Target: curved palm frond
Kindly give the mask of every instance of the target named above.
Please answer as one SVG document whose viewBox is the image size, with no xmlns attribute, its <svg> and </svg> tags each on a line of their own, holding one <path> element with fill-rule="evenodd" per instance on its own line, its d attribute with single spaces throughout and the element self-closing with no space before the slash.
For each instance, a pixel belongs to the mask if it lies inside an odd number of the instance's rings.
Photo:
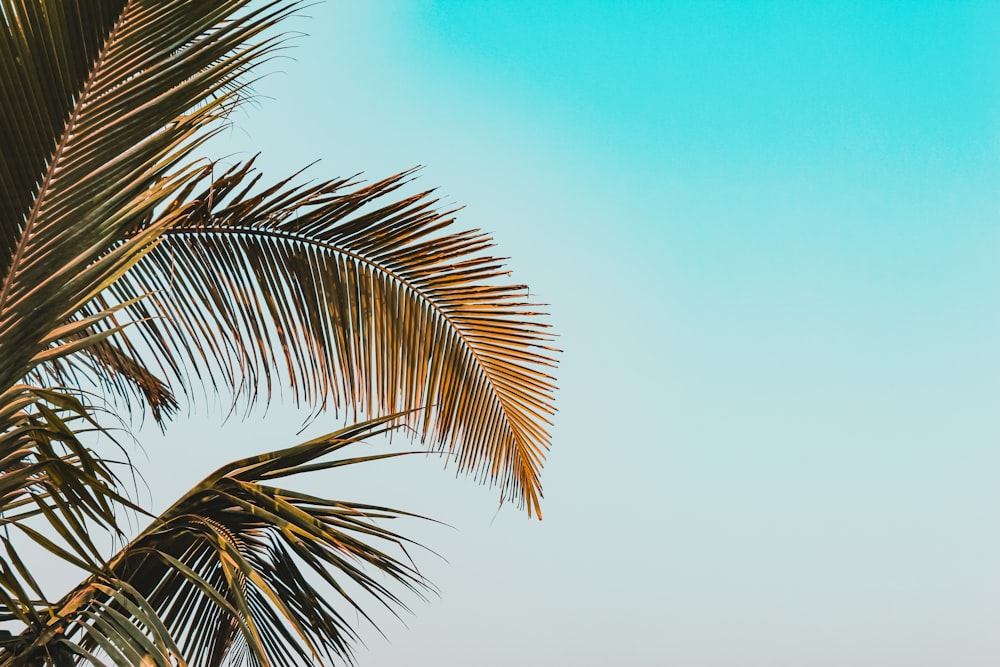
<svg viewBox="0 0 1000 667">
<path fill-rule="evenodd" d="M 351 659 L 353 647 L 359 639 L 356 628 L 337 606 L 337 598 L 370 621 L 358 598 L 364 594 L 391 609 L 405 606 L 401 598 L 389 588 L 390 581 L 418 594 L 429 586 L 413 566 L 385 552 L 386 546 L 400 548 L 405 558 L 407 540 L 379 524 L 408 513 L 376 506 L 325 499 L 273 486 L 273 480 L 311 471 L 348 467 L 400 454 L 334 459 L 325 458 L 362 439 L 384 433 L 391 418 L 362 423 L 293 447 L 233 462 L 208 476 L 111 560 L 109 566 L 66 596 L 49 623 L 19 640 L 36 651 L 49 644 L 39 640 L 47 634 L 59 637 L 72 653 L 84 657 L 102 651 L 116 664 L 137 664 L 133 658 L 148 654 L 155 664 L 172 657 L 195 665 L 216 666 L 227 662 L 278 666 Z"/>
<path fill-rule="evenodd" d="M 548 441 L 545 424 L 552 411 L 553 381 L 546 369 L 554 365 L 549 335 L 536 306 L 526 301 L 526 287 L 496 282 L 507 274 L 499 260 L 483 253 L 493 241 L 479 232 L 450 232 L 450 213 L 438 211 L 427 192 L 383 203 L 408 178 L 405 173 L 363 187 L 343 179 L 306 187 L 284 182 L 253 192 L 259 179 L 250 161 L 212 179 L 209 188 L 192 198 L 199 204 L 161 234 L 159 244 L 109 290 L 117 301 L 134 301 L 144 290 L 154 292 L 131 309 L 141 332 L 168 373 L 184 384 L 177 370 L 191 363 L 254 399 L 258 391 L 269 396 L 277 377 L 288 378 L 297 397 L 322 408 L 345 404 L 371 415 L 413 410 L 410 421 L 441 450 L 455 448 L 459 468 L 501 483 L 504 497 L 526 503 L 529 513 L 540 513 L 540 470 Z"/>
</svg>

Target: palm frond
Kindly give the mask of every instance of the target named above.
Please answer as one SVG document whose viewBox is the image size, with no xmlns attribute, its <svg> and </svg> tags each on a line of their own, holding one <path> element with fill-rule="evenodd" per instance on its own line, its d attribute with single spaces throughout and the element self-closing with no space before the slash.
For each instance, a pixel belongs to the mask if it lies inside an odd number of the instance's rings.
<svg viewBox="0 0 1000 667">
<path fill-rule="evenodd" d="M 305 187 L 282 182 L 262 189 L 251 161 L 216 177 L 205 190 L 190 198 L 199 203 L 161 235 L 159 244 L 108 291 L 117 302 L 129 301 L 148 291 L 151 295 L 130 309 L 145 341 L 162 363 L 162 373 L 185 385 L 184 370 L 193 366 L 215 383 L 228 385 L 252 400 L 259 394 L 270 395 L 279 378 L 289 381 L 296 397 L 320 409 L 345 405 L 369 415 L 426 408 L 421 415 L 411 412 L 410 423 L 439 449 L 453 451 L 460 469 L 500 483 L 504 497 L 526 504 L 529 512 L 540 513 L 540 468 L 548 445 L 547 420 L 552 411 L 553 381 L 546 370 L 554 364 L 549 334 L 537 306 L 527 301 L 525 285 L 504 284 L 502 261 L 485 253 L 493 241 L 477 231 L 452 232 L 450 212 L 437 210 L 429 192 L 393 200 L 389 196 L 407 181 L 407 172 L 363 187 L 343 179 Z"/>
<path fill-rule="evenodd" d="M 13 385 L 30 372 L 33 359 L 44 347 L 38 338 L 65 322 L 154 244 L 157 235 L 173 218 L 164 218 L 124 244 L 123 233 L 173 197 L 202 169 L 184 160 L 210 133 L 210 128 L 236 103 L 246 72 L 276 45 L 260 34 L 290 11 L 287 2 L 269 3 L 234 21 L 232 15 L 248 5 L 248 0 L 104 2 L 92 15 L 83 3 L 4 1 L 0 18 L 4 46 L 0 50 L 0 86 L 6 99 L 0 106 L 6 142 L 0 156 L 0 191 L 5 192 L 0 246 L 3 281 L 0 296 L 0 388 Z"/>
<path fill-rule="evenodd" d="M 0 4 L 0 98 L 0 205 L 0 275 L 6 275 L 23 229 L 25 213 L 31 209 L 33 199 L 54 150 L 107 36 L 120 16 L 125 3 L 121 0 L 64 1 L 43 3 L 2 0 Z"/>
<path fill-rule="evenodd" d="M 165 512 L 102 570 L 66 597 L 43 632 L 54 626 L 78 657 L 105 651 L 117 665 L 138 655 L 174 657 L 194 665 L 215 666 L 225 663 L 283 666 L 349 661 L 360 635 L 340 604 L 369 620 L 360 598 L 374 599 L 391 610 L 405 606 L 396 588 L 418 594 L 429 586 L 405 555 L 408 541 L 380 524 L 410 514 L 387 508 L 316 497 L 270 485 L 273 480 L 319 469 L 344 468 L 399 454 L 333 459 L 327 458 L 363 438 L 385 433 L 392 418 L 365 422 L 294 447 L 236 461 L 213 473 Z M 42 646 L 38 632 L 20 637 L 25 646 Z M 403 560 L 386 552 L 389 547 L 401 550 Z"/>
</svg>

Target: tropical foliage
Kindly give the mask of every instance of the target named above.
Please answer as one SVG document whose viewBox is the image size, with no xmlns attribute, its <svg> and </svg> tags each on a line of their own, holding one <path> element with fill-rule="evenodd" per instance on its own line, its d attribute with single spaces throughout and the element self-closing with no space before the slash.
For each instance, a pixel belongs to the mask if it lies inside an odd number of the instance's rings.
<svg viewBox="0 0 1000 667">
<path fill-rule="evenodd" d="M 396 608 L 402 592 L 427 586 L 402 549 L 407 540 L 384 527 L 397 510 L 307 495 L 278 485 L 297 473 L 360 465 L 378 457 L 346 453 L 361 439 L 401 426 L 476 478 L 498 486 L 503 497 L 538 515 L 552 393 L 550 336 L 522 286 L 506 284 L 501 263 L 487 254 L 491 239 L 478 232 L 452 232 L 451 212 L 440 210 L 428 192 L 402 196 L 409 172 L 367 185 L 350 178 L 305 183 L 297 177 L 267 182 L 251 160 L 224 170 L 197 151 L 220 129 L 284 39 L 274 27 L 296 9 L 295 3 L 235 0 L 0 0 L 0 524 L 0 622 L 0 666 L 100 664 L 134 665 L 327 664 L 350 659 L 358 630 L 348 619 L 374 603 Z M 280 386 L 315 415 L 328 410 L 364 415 L 366 421 L 299 445 L 241 459 L 215 471 L 160 516 L 152 516 L 130 495 L 127 429 L 135 412 L 165 425 L 184 403 L 216 391 L 244 408 L 269 400 Z M 50 599 L 25 544 L 82 569 L 85 580 L 57 599 Z M 130 536 L 127 517 L 141 517 L 149 526 Z"/>
</svg>

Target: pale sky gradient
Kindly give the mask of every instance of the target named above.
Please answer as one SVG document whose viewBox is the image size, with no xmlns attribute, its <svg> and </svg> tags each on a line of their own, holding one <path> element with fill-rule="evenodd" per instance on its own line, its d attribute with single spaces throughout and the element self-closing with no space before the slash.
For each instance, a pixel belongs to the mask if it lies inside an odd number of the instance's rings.
<svg viewBox="0 0 1000 667">
<path fill-rule="evenodd" d="M 306 33 L 258 86 L 262 97 L 211 150 L 241 158 L 259 150 L 264 172 L 275 180 L 315 160 L 313 178 L 364 173 L 372 180 L 421 163 L 420 187 L 437 187 L 444 202 L 465 204 L 459 225 L 490 231 L 515 274 L 550 311 L 563 353 L 554 444 L 544 476 L 544 521 L 531 521 L 510 506 L 496 512 L 497 493 L 444 470 L 436 459 L 386 463 L 367 478 L 322 476 L 311 489 L 408 507 L 454 525 L 456 530 L 417 524 L 409 532 L 449 560 L 414 554 L 442 594 L 428 603 L 415 600 L 405 625 L 387 618 L 384 639 L 368 627 L 361 666 L 898 667 L 984 667 L 1000 660 L 1000 44 L 1000 5 L 993 3 L 326 2 L 289 25 Z M 220 428 L 214 415 L 179 421 L 165 439 L 145 431 L 153 500 L 160 509 L 216 465 L 235 457 L 297 442 L 298 414 L 276 405 L 264 416 Z M 330 416 L 311 431 L 332 430 L 343 422 Z"/>
</svg>

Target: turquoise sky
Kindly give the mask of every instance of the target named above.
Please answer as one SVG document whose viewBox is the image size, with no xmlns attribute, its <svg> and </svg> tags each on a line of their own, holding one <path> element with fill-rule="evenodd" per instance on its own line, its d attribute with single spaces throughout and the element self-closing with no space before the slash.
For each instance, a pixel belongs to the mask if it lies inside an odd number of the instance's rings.
<svg viewBox="0 0 1000 667">
<path fill-rule="evenodd" d="M 405 625 L 387 618 L 384 639 L 369 628 L 360 665 L 647 667 L 993 666 L 1000 655 L 1000 446 L 1000 3 L 474 2 L 324 3 L 291 23 L 303 36 L 259 85 L 260 105 L 245 110 L 212 150 L 240 157 L 261 150 L 264 171 L 275 179 L 320 158 L 309 173 L 317 178 L 363 172 L 372 180 L 421 163 L 420 187 L 437 187 L 444 202 L 465 204 L 459 224 L 491 231 L 514 272 L 550 310 L 561 348 L 559 411 L 545 481 L 544 522 L 530 521 L 510 506 L 496 512 L 497 492 L 445 472 L 436 458 L 386 464 L 366 479 L 323 477 L 310 483 L 332 495 L 364 495 L 434 516 L 457 529 L 413 525 L 411 532 L 449 560 L 416 553 L 419 566 L 441 587 L 441 599 L 415 602 Z M 244 424 L 228 423 L 210 447 L 194 436 L 212 417 L 176 426 L 165 444 L 148 435 L 153 497 L 161 507 L 214 466 L 237 455 L 294 442 L 299 416 L 280 406 Z M 205 459 L 203 471 L 179 462 Z"/>
</svg>

